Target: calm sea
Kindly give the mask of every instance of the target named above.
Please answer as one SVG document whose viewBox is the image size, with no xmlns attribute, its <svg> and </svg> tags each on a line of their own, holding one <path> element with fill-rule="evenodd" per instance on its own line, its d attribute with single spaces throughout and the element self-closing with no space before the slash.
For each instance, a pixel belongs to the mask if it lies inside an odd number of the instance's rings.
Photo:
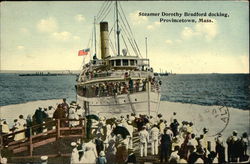
<svg viewBox="0 0 250 164">
<path fill-rule="evenodd" d="M 250 91 L 249 74 L 179 74 L 161 77 L 162 83 L 162 95 L 161 100 L 164 101 L 179 102 L 204 105 L 225 105 L 229 107 L 233 107 L 246 110 L 250 108 Z M 18 76 L 18 74 L 8 74 L 0 73 L 0 106 L 23 103 L 30 101 L 39 100 L 67 98 L 70 100 L 74 100 L 76 96 L 75 90 L 76 76 L 71 75 L 63 76 Z"/>
</svg>

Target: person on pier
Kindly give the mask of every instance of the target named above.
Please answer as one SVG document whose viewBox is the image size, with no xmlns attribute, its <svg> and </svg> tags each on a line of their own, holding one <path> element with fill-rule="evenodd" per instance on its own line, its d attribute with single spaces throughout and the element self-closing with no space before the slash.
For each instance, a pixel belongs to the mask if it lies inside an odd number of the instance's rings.
<svg viewBox="0 0 250 164">
<path fill-rule="evenodd" d="M 225 163 L 225 148 L 223 139 L 221 133 L 219 133 L 217 137 L 215 139 L 216 144 L 215 151 L 216 149 L 216 153 L 218 156 L 218 163 L 221 164 Z"/>
<path fill-rule="evenodd" d="M 149 141 L 149 133 L 147 131 L 145 126 L 143 126 L 141 131 L 139 132 L 140 146 L 140 156 L 143 157 L 143 156 L 147 156 L 147 145 Z"/>
<path fill-rule="evenodd" d="M 150 130 L 151 140 L 151 145 L 152 155 L 157 155 L 158 153 L 158 148 L 159 138 L 160 132 L 157 126 L 158 125 L 154 125 L 152 129 Z"/>
<path fill-rule="evenodd" d="M 160 144 L 161 149 L 160 158 L 160 162 L 162 163 L 164 158 L 165 158 L 165 162 L 169 162 L 168 161 L 171 151 L 171 141 L 170 136 L 166 133 L 167 131 L 168 130 L 164 129 L 164 132 L 162 136 L 161 137 L 161 146 Z"/>
</svg>

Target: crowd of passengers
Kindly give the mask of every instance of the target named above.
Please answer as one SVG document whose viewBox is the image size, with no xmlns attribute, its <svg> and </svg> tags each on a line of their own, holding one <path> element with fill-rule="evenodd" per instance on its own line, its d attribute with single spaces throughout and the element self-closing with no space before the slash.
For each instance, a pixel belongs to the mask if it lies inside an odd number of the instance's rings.
<svg viewBox="0 0 250 164">
<path fill-rule="evenodd" d="M 111 72 L 107 70 L 98 70 L 92 69 L 92 66 L 91 68 L 88 64 L 87 67 L 86 71 L 84 71 L 81 75 L 81 81 L 89 80 L 100 77 L 104 77 L 111 76 L 112 72 Z M 147 68 L 143 66 L 141 68 L 137 68 L 133 70 L 136 71 L 144 71 L 153 72 L 153 68 Z M 125 72 L 124 77 L 125 78 L 129 77 L 129 73 L 127 72 Z"/>
<path fill-rule="evenodd" d="M 99 96 L 114 96 L 122 94 L 134 93 L 135 92 L 146 91 L 147 79 L 139 80 L 141 79 L 133 80 L 130 78 L 128 78 L 128 80 L 121 82 L 102 82 L 97 84 L 84 86 L 78 88 L 78 94 L 82 96 L 90 97 Z M 151 91 L 158 91 L 161 84 L 161 81 L 156 80 L 155 77 L 153 78 L 149 78 L 149 80 L 151 84 Z"/>
</svg>

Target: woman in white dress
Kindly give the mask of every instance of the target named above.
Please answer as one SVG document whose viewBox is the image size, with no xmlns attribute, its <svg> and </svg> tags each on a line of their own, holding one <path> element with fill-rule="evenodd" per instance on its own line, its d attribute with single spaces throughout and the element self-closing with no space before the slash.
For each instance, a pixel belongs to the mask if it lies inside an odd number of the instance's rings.
<svg viewBox="0 0 250 164">
<path fill-rule="evenodd" d="M 98 156 L 97 157 L 96 145 L 92 142 L 94 141 L 90 140 L 88 142 L 84 144 L 85 149 L 84 154 L 80 161 L 80 163 L 89 164 L 91 164 L 96 163 L 96 159 Z"/>
<path fill-rule="evenodd" d="M 19 131 L 24 130 L 24 127 L 19 123 L 17 119 L 15 119 L 14 122 L 14 127 L 13 125 L 14 131 L 14 132 L 18 132 Z M 16 141 L 21 140 L 25 138 L 25 132 L 23 132 L 15 134 L 14 141 Z"/>
</svg>

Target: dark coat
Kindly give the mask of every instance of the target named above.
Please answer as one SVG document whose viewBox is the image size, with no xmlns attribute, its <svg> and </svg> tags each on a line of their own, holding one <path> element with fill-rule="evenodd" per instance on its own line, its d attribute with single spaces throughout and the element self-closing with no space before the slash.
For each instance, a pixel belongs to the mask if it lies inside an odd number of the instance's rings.
<svg viewBox="0 0 250 164">
<path fill-rule="evenodd" d="M 136 157 L 134 153 L 133 153 L 129 155 L 126 163 L 136 163 Z"/>
</svg>

